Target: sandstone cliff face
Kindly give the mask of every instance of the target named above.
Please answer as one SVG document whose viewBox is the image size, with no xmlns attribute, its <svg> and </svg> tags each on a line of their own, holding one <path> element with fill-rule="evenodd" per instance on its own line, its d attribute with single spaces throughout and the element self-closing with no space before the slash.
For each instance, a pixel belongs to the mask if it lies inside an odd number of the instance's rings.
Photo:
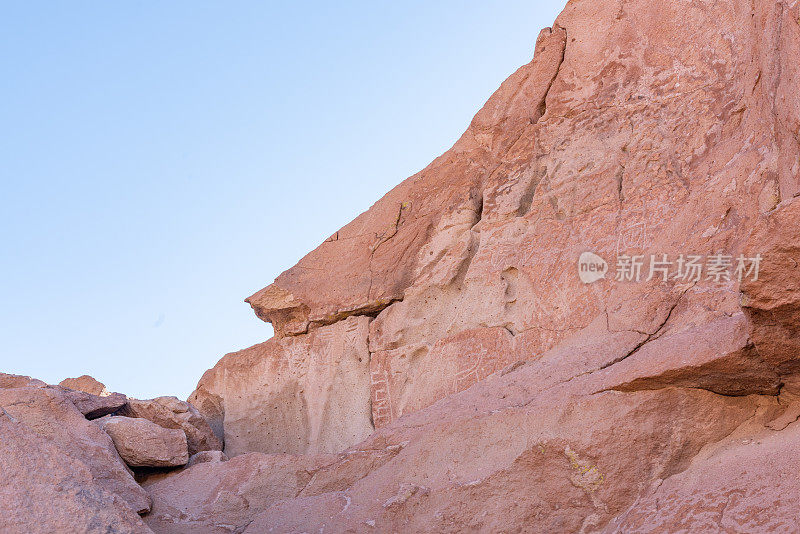
<svg viewBox="0 0 800 534">
<path fill-rule="evenodd" d="M 275 339 L 240 352 L 227 355 L 216 367 L 206 372 L 189 401 L 205 414 L 224 443 L 226 453 L 231 456 L 248 452 L 318 453 L 337 452 L 366 438 L 372 431 L 370 404 L 369 353 L 368 349 L 369 317 L 351 317 L 305 335 Z"/>
<path fill-rule="evenodd" d="M 259 317 L 274 324 L 276 339 L 226 357 L 202 378 L 191 400 L 214 421 L 228 452 L 343 452 L 342 458 L 321 468 L 297 497 L 274 503 L 250 523 L 249 531 L 351 531 L 411 529 L 417 531 L 652 531 L 675 530 L 794 531 L 800 527 L 789 507 L 796 486 L 776 474 L 793 466 L 782 454 L 791 443 L 797 416 L 800 294 L 800 5 L 789 0 L 656 3 L 644 0 L 600 1 L 573 0 L 537 41 L 533 61 L 513 74 L 485 105 L 453 148 L 395 189 L 247 301 Z M 335 382 L 345 349 L 318 349 L 320 337 L 359 353 L 369 363 Z M 577 260 L 588 251 L 608 261 L 606 276 L 588 284 L 579 277 Z M 345 429 L 367 404 L 375 432 L 361 444 L 370 427 L 327 438 L 319 428 Z M 348 410 L 330 411 L 341 391 L 363 390 L 368 383 L 369 401 L 352 396 Z M 639 281 L 617 273 L 617 266 L 642 257 Z M 706 270 L 696 277 L 682 269 L 691 256 L 700 256 Z M 749 459 L 773 473 L 764 479 L 740 463 Z M 759 276 L 737 263 L 760 256 Z M 367 331 L 354 338 L 343 325 L 356 322 Z M 314 361 L 327 371 L 287 370 Z M 713 257 L 726 264 L 725 275 L 714 275 Z M 669 257 L 667 273 L 656 267 Z"/>
<path fill-rule="evenodd" d="M 571 1 L 552 28 L 540 32 L 533 61 L 511 76 L 484 106 L 457 144 L 423 171 L 407 180 L 268 286 L 247 299 L 260 318 L 273 322 L 278 340 L 267 342 L 301 348 L 312 337 L 341 338 L 339 322 L 354 315 L 369 324 L 368 351 L 372 422 L 377 428 L 462 389 L 514 362 L 533 360 L 602 317 L 611 332 L 626 331 L 646 342 L 668 330 L 692 329 L 745 311 L 753 319 L 754 344 L 780 344 L 758 326 L 778 307 L 786 317 L 782 345 L 773 357 L 752 349 L 748 359 L 780 376 L 792 371 L 795 317 L 788 302 L 743 303 L 740 291 L 786 291 L 776 286 L 798 279 L 792 237 L 775 235 L 775 226 L 787 234 L 797 229 L 793 199 L 800 190 L 800 117 L 797 6 L 789 2 L 731 2 L 668 4 Z M 291 361 L 299 356 L 266 356 L 262 346 L 223 359 L 199 384 L 194 403 L 208 408 L 222 432 L 237 444 L 242 431 L 222 429 L 228 420 L 235 429 L 241 410 L 259 418 L 275 403 L 286 403 L 287 391 L 261 387 L 263 383 L 286 380 L 277 363 L 265 367 L 266 360 Z M 646 278 L 649 256 L 716 255 L 763 255 L 762 281 L 743 288 L 735 275 L 723 280 Z M 288 423 L 280 437 L 249 424 L 253 445 L 231 451 L 257 450 L 297 452 L 305 448 L 284 443 L 308 433 L 304 423 Z M 608 278 L 584 285 L 577 275 L 577 258 L 589 250 L 611 262 Z M 611 281 L 617 257 L 643 255 L 643 280 L 639 283 Z M 301 420 L 324 417 L 321 410 L 293 401 L 281 416 Z M 353 438 L 321 447 L 329 452 L 364 437 L 354 432 Z M 300 360 L 321 358 L 300 348 Z M 245 374 L 234 361 L 252 361 Z M 237 385 L 228 377 L 239 374 L 249 378 Z"/>
</svg>

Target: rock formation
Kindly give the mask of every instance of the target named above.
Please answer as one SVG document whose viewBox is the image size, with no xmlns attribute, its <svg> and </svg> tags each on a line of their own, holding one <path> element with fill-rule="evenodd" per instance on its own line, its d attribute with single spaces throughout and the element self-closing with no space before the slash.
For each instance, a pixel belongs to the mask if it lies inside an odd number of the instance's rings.
<svg viewBox="0 0 800 534">
<path fill-rule="evenodd" d="M 370 353 L 368 349 L 369 317 L 362 316 L 349 318 L 302 336 L 278 338 L 224 357 L 216 367 L 206 372 L 189 401 L 205 414 L 225 444 L 225 452 L 231 456 L 247 452 L 273 452 L 296 453 L 337 452 L 366 438 L 372 432 L 370 401 Z"/>
<path fill-rule="evenodd" d="M 212 533 L 241 532 L 262 511 L 273 504 L 296 496 L 310 480 L 314 472 L 330 460 L 313 456 L 271 455 L 260 453 L 246 453 L 224 462 L 207 462 L 198 464 L 169 476 L 144 482 L 144 486 L 153 498 L 153 511 L 144 518 L 154 532 L 207 532 Z"/>
<path fill-rule="evenodd" d="M 208 450 L 222 450 L 222 444 L 206 420 L 195 407 L 174 397 L 165 396 L 149 400 L 128 399 L 127 403 L 120 410 L 119 415 L 146 419 L 166 429 L 177 429 L 183 431 L 187 439 L 189 455 Z"/>
<path fill-rule="evenodd" d="M 539 34 L 533 61 L 512 75 L 485 105 L 453 148 L 395 189 L 262 290 L 247 299 L 257 315 L 275 326 L 273 345 L 300 347 L 321 336 L 343 343 L 342 322 L 366 321 L 372 425 L 377 429 L 366 442 L 350 441 L 348 451 L 374 455 L 375 443 L 403 445 L 403 451 L 354 475 L 337 461 L 322 470 L 333 480 L 317 491 L 307 486 L 297 498 L 274 504 L 250 525 L 254 533 L 269 526 L 277 531 L 416 530 L 426 531 L 499 530 L 567 531 L 697 529 L 750 531 L 800 529 L 788 508 L 771 509 L 771 497 L 793 486 L 757 481 L 734 460 L 755 454 L 759 442 L 776 451 L 800 410 L 795 406 L 800 332 L 800 62 L 800 5 L 788 1 L 655 3 L 643 0 L 616 2 L 572 0 L 553 25 Z M 223 434 L 229 455 L 250 450 L 302 453 L 311 420 L 343 429 L 350 421 L 329 419 L 327 406 L 311 406 L 300 394 L 286 400 L 286 390 L 305 391 L 307 380 L 282 370 L 287 361 L 319 361 L 319 354 L 291 352 L 291 358 L 259 346 L 224 357 L 200 382 L 192 398 Z M 587 251 L 606 262 L 607 271 L 591 284 L 580 278 L 578 261 Z M 735 480 L 740 489 L 718 487 L 699 500 L 701 475 L 708 469 Z M 249 419 L 274 421 L 265 428 L 245 423 L 251 447 L 239 448 L 243 412 Z M 792 468 L 777 453 L 765 452 L 775 472 Z M 674 502 L 673 513 L 652 511 L 655 503 Z M 705 269 L 699 276 L 685 266 L 698 258 Z M 282 405 L 281 422 L 268 410 Z"/>
<path fill-rule="evenodd" d="M 200 463 L 215 462 L 219 462 L 228 461 L 229 459 L 225 453 L 221 451 L 216 450 L 212 451 L 201 451 L 191 456 L 186 464 L 187 468 Z"/>
<path fill-rule="evenodd" d="M 22 377 L 0 374 L 0 419 L 13 456 L 30 440 L 81 464 L 74 474 L 55 469 L 68 491 L 59 497 L 72 507 L 85 486 L 86 514 L 75 517 L 76 530 L 133 532 L 145 527 L 130 511 L 141 512 L 154 532 L 800 532 L 796 447 L 800 430 L 800 37 L 800 3 L 796 0 L 731 0 L 680 2 L 571 0 L 553 25 L 539 33 L 533 59 L 502 84 L 453 147 L 424 170 L 405 181 L 248 300 L 258 317 L 274 324 L 275 338 L 226 356 L 202 376 L 188 403 L 166 398 L 125 402 L 112 417 L 137 417 L 186 435 L 189 466 L 137 474 L 146 493 L 135 484 L 109 438 L 73 390 Z M 0 530 L 20 532 L 46 510 L 20 511 L 18 486 L 0 483 L 0 492 L 14 513 L 0 515 Z M 29 472 L 18 468 L 14 476 L 30 484 L 50 468 L 39 452 Z M 64 517 L 53 514 L 45 524 L 64 525 Z M 97 526 L 83 526 L 94 513 Z"/>
<path fill-rule="evenodd" d="M 146 514 L 151 510 L 152 496 L 136 482 L 164 474 L 141 468 L 173 468 L 185 465 L 189 460 L 189 443 L 207 453 L 208 458 L 197 457 L 195 463 L 226 460 L 223 452 L 208 450 L 221 447 L 208 424 L 190 404 L 168 397 L 143 401 L 100 390 L 101 396 L 59 385 L 51 386 L 39 380 L 17 375 L 0 374 L 0 480 L 0 532 L 50 533 L 55 532 L 151 532 L 137 514 Z M 92 377 L 82 377 L 82 382 L 96 390 Z M 83 387 L 77 383 L 64 381 L 70 387 Z"/>
<path fill-rule="evenodd" d="M 98 424 L 111 438 L 122 459 L 131 467 L 172 467 L 186 465 L 189 459 L 186 433 L 179 429 L 170 429 L 164 428 L 143 418 L 133 418 L 121 416 L 110 416 L 98 420 Z"/>
<path fill-rule="evenodd" d="M 625 256 L 730 256 L 763 253 L 762 280 L 774 271 L 792 280 L 794 249 L 768 252 L 759 232 L 779 241 L 770 226 L 794 230 L 793 198 L 799 192 L 798 101 L 793 90 L 800 74 L 796 65 L 797 7 L 784 2 L 692 4 L 683 11 L 643 1 L 614 5 L 572 1 L 553 26 L 539 34 L 534 60 L 509 78 L 474 119 L 468 130 L 450 151 L 398 187 L 265 288 L 247 299 L 259 317 L 272 322 L 278 337 L 270 343 L 293 347 L 292 357 L 268 356 L 263 345 L 226 357 L 202 379 L 193 398 L 221 431 L 230 412 L 231 439 L 239 439 L 235 428 L 240 408 L 279 402 L 283 391 L 265 392 L 258 384 L 287 376 L 280 368 L 242 373 L 240 360 L 249 370 L 270 360 L 319 359 L 301 346 L 314 336 L 342 340 L 342 321 L 368 320 L 372 420 L 377 427 L 469 386 L 511 363 L 535 359 L 604 316 L 609 331 L 629 331 L 648 341 L 670 329 L 698 328 L 742 312 L 757 314 L 754 304 L 741 304 L 739 281 L 730 275 L 719 281 L 686 278 L 615 283 L 607 278 L 595 284 L 582 284 L 575 270 L 580 254 L 589 250 L 611 260 Z M 269 429 L 249 428 L 262 448 L 292 451 Z M 281 417 L 318 418 L 321 412 L 303 403 L 286 409 Z M 245 397 L 257 391 L 268 398 L 256 403 Z M 788 316 L 785 337 L 792 340 L 792 316 Z M 233 375 L 248 377 L 253 383 L 233 383 Z M 293 435 L 308 432 L 301 423 Z"/>
<path fill-rule="evenodd" d="M 150 531 L 135 512 L 117 494 L 96 481 L 88 464 L 67 454 L 49 439 L 38 434 L 0 409 L 0 530 L 10 533 L 34 533 L 49 534 L 57 532 L 98 532 L 145 533 Z"/>
<path fill-rule="evenodd" d="M 59 385 L 66 388 L 99 396 L 108 396 L 110 394 L 105 385 L 88 375 L 84 375 L 74 378 L 68 378 L 60 382 Z"/>
<path fill-rule="evenodd" d="M 23 424 L 25 428 L 44 438 L 60 450 L 59 457 L 68 457 L 85 465 L 97 485 L 126 503 L 135 512 L 147 512 L 150 508 L 150 500 L 146 492 L 138 485 L 120 457 L 110 437 L 95 424 L 87 420 L 63 392 L 56 388 L 21 388 L 0 389 L 0 406 L 13 421 Z"/>
</svg>

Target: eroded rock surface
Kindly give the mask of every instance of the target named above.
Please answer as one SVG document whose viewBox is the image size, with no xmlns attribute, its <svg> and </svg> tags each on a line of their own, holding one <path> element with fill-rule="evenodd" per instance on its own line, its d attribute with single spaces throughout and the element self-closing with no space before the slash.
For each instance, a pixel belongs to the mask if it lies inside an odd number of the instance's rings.
<svg viewBox="0 0 800 534">
<path fill-rule="evenodd" d="M 132 467 L 171 467 L 185 465 L 189 459 L 186 435 L 182 430 L 164 428 L 146 419 L 120 416 L 112 416 L 99 420 L 98 424 L 111 438 L 117 451 L 125 462 Z"/>
<path fill-rule="evenodd" d="M 230 457 L 247 452 L 322 453 L 337 452 L 366 438 L 373 430 L 371 421 L 368 334 L 369 317 L 350 317 L 333 325 L 317 329 L 304 336 L 279 338 L 224 357 L 215 367 L 204 374 L 190 400 L 224 436 L 225 451 Z"/>
<path fill-rule="evenodd" d="M 280 455 L 269 455 L 258 453 L 248 453 L 224 462 L 203 462 L 167 477 L 143 484 L 153 498 L 153 511 L 144 519 L 155 532 L 200 532 L 217 533 L 240 532 L 252 521 L 253 517 L 272 503 L 296 496 L 310 480 L 314 472 L 331 459 L 323 457 Z"/>
<path fill-rule="evenodd" d="M 800 530 L 795 453 L 800 421 L 800 4 L 793 0 L 728 0 L 680 2 L 571 0 L 553 25 L 538 34 L 534 58 L 501 85 L 453 148 L 399 186 L 248 300 L 257 315 L 275 326 L 275 339 L 226 356 L 202 377 L 188 404 L 175 400 L 128 401 L 123 413 L 186 432 L 189 453 L 223 447 L 230 459 L 196 456 L 190 467 L 152 475 L 143 481 L 155 504 L 145 521 L 156 532 L 791 532 Z M 70 412 L 69 421 L 87 421 L 61 391 L 22 377 L 0 374 L 0 401 L 7 411 L 84 462 L 80 434 L 58 435 L 46 413 Z M 604 271 L 590 280 L 580 276 L 578 262 L 587 252 Z M 704 271 L 688 272 L 698 257 Z M 30 416 L 25 403 L 41 405 Z"/>
<path fill-rule="evenodd" d="M 109 493 L 117 496 L 135 512 L 147 512 L 150 508 L 150 501 L 148 495 L 135 481 L 132 475 L 121 459 L 110 437 L 94 423 L 88 420 L 84 416 L 71 402 L 65 392 L 57 388 L 19 387 L 21 388 L 0 389 L 0 405 L 13 419 L 22 423 L 32 431 L 48 440 L 61 451 L 61 455 L 78 461 L 87 467 L 96 484 Z"/>
<path fill-rule="evenodd" d="M 45 387 L 47 384 L 43 381 L 26 376 L 4 373 L 0 373 L 0 388 L 32 387 Z"/>
<path fill-rule="evenodd" d="M 298 496 L 273 503 L 248 526 L 249 531 L 504 531 L 567 532 L 691 530 L 753 532 L 798 530 L 788 503 L 797 495 L 792 481 L 764 478 L 737 463 L 764 453 L 756 464 L 776 477 L 794 464 L 780 458 L 797 425 L 800 354 L 800 203 L 800 5 L 788 0 L 663 3 L 573 0 L 536 42 L 534 59 L 502 84 L 452 149 L 395 189 L 247 301 L 259 317 L 275 326 L 276 339 L 224 358 L 202 378 L 192 398 L 236 455 L 250 450 L 289 453 L 333 452 L 347 447 L 348 460 L 339 459 L 320 469 Z M 334 380 L 339 356 L 364 344 L 369 371 L 369 403 L 375 432 L 365 441 L 341 439 L 320 444 L 313 428 L 348 428 L 348 418 L 309 405 L 335 397 L 355 382 Z M 578 259 L 588 251 L 607 264 L 607 272 L 588 283 L 578 275 Z M 316 339 L 341 339 L 341 325 L 356 322 L 367 331 L 332 352 Z M 704 271 L 691 276 L 684 267 L 691 257 L 700 257 Z M 619 269 L 636 257 L 642 259 L 638 275 Z M 707 489 L 701 481 L 704 472 L 713 473 Z"/>
<path fill-rule="evenodd" d="M 216 435 L 207 421 L 194 406 L 187 402 L 181 401 L 175 397 L 164 396 L 148 400 L 129 399 L 125 406 L 119 411 L 119 415 L 136 418 L 142 418 L 168 429 L 178 429 L 184 432 L 187 440 L 189 454 L 192 455 L 198 452 L 208 450 L 222 450 L 222 441 Z"/>
<path fill-rule="evenodd" d="M 764 429 L 747 433 L 739 432 L 718 444 L 696 459 L 688 469 L 655 485 L 654 489 L 641 498 L 628 510 L 607 526 L 607 532 L 626 532 L 793 532 L 800 529 L 800 518 L 797 513 L 795 503 L 800 490 L 800 478 L 789 474 L 798 471 L 798 458 L 795 453 L 800 437 L 800 425 L 794 424 L 780 432 Z"/>
<path fill-rule="evenodd" d="M 80 391 L 94 395 L 101 396 L 108 396 L 110 394 L 105 385 L 92 377 L 88 375 L 84 375 L 74 378 L 68 378 L 61 381 L 59 385 L 73 390 Z"/>
<path fill-rule="evenodd" d="M 409 178 L 268 286 L 247 299 L 261 318 L 272 322 L 277 335 L 271 346 L 292 346 L 309 360 L 308 338 L 334 331 L 346 317 L 367 319 L 373 425 L 379 427 L 462 389 L 514 362 L 533 360 L 600 319 L 612 330 L 642 334 L 642 343 L 660 335 L 667 320 L 672 328 L 711 329 L 744 310 L 753 323 L 734 332 L 728 359 L 712 353 L 700 355 L 709 374 L 732 363 L 740 370 L 752 363 L 774 393 L 783 377 L 793 372 L 796 315 L 788 289 L 796 278 L 796 211 L 793 198 L 800 190 L 800 101 L 793 90 L 800 81 L 794 54 L 798 49 L 797 6 L 785 1 L 694 3 L 681 8 L 640 0 L 626 3 L 573 1 L 537 41 L 533 61 L 519 69 L 492 96 L 454 147 L 417 175 Z M 199 384 L 197 402 L 223 433 L 228 397 L 244 398 L 260 386 L 251 381 L 204 394 L 206 379 Z M 733 262 L 729 275 L 718 278 L 678 276 L 675 260 L 699 254 L 705 261 L 717 253 Z M 582 283 L 577 272 L 577 259 L 589 250 L 610 262 L 609 275 L 593 284 Z M 762 282 L 749 286 L 733 272 L 737 258 L 764 255 Z M 614 281 L 618 259 L 638 255 L 644 260 L 640 282 Z M 695 372 L 674 361 L 663 380 L 646 369 L 629 377 L 661 383 Z M 649 269 L 664 253 L 672 259 L 672 271 L 663 276 Z M 763 322 L 769 331 L 774 315 L 781 324 L 783 342 L 758 331 Z M 280 360 L 278 349 L 253 349 L 249 359 Z M 305 425 L 287 421 L 287 432 L 302 441 Z M 229 356 L 218 364 L 214 374 L 222 376 L 235 359 Z M 304 449 L 284 442 L 270 451 L 298 452 Z M 679 320 L 669 314 L 676 305 L 690 311 Z M 768 351 L 781 351 L 790 360 L 777 364 Z M 754 296 L 763 286 L 766 298 Z"/>
<path fill-rule="evenodd" d="M 114 494 L 103 481 L 97 479 L 93 469 L 83 461 L 72 455 L 67 454 L 51 440 L 35 432 L 0 408 L 0 509 L 0 531 L 9 534 L 51 534 L 57 532 L 83 532 L 88 534 L 127 533 L 143 534 L 151 532 L 126 502 Z"/>
<path fill-rule="evenodd" d="M 459 532 L 468 531 L 517 531 L 560 532 L 597 531 L 633 504 L 639 494 L 687 468 L 705 446 L 723 439 L 749 421 L 767 420 L 776 401 L 757 396 L 732 398 L 693 388 L 668 388 L 627 393 L 614 391 L 591 393 L 601 380 L 594 372 L 562 380 L 549 380 L 550 370 L 536 361 L 503 375 L 497 374 L 471 388 L 385 426 L 356 450 L 374 456 L 392 446 L 397 450 L 381 462 L 362 463 L 357 475 L 345 457 L 314 474 L 325 479 L 325 484 L 310 484 L 298 497 L 273 504 L 250 524 L 248 532 L 281 531 L 365 531 L 369 525 L 380 531 Z M 616 359 L 616 350 L 598 355 L 597 363 Z"/>
</svg>

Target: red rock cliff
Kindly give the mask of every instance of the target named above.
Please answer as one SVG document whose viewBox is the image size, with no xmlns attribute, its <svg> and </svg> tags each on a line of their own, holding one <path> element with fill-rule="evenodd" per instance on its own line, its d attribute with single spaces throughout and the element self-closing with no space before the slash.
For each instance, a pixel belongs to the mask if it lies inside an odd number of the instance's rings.
<svg viewBox="0 0 800 534">
<path fill-rule="evenodd" d="M 797 0 L 741 0 L 665 2 L 572 0 L 552 26 L 539 34 L 533 61 L 513 74 L 485 105 L 453 148 L 399 186 L 248 300 L 258 316 L 274 325 L 277 338 L 225 357 L 204 375 L 191 399 L 210 420 L 231 456 L 253 451 L 291 454 L 347 452 L 325 461 L 294 498 L 273 503 L 251 523 L 248 531 L 368 530 L 461 531 L 794 531 L 800 529 L 793 506 L 798 492 L 795 455 L 787 454 L 799 439 L 800 285 L 800 10 Z M 578 261 L 586 251 L 608 261 L 605 277 L 589 283 L 579 277 Z M 703 266 L 701 274 L 686 271 L 690 260 Z"/>
</svg>

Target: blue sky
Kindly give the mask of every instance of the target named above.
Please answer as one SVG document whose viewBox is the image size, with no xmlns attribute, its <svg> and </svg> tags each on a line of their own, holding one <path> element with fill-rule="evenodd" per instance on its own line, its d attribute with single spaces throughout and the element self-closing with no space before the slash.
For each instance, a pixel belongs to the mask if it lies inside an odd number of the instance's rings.
<svg viewBox="0 0 800 534">
<path fill-rule="evenodd" d="M 202 374 L 225 354 L 268 339 L 273 331 L 242 302 L 397 184 L 449 148 L 492 92 L 514 69 L 530 60 L 539 29 L 551 25 L 565 1 L 249 2 L 190 2 L 8 2 L 0 11 L 0 370 L 57 382 L 68 376 L 92 374 L 111 389 L 142 398 L 164 395 L 188 396 Z"/>
</svg>

